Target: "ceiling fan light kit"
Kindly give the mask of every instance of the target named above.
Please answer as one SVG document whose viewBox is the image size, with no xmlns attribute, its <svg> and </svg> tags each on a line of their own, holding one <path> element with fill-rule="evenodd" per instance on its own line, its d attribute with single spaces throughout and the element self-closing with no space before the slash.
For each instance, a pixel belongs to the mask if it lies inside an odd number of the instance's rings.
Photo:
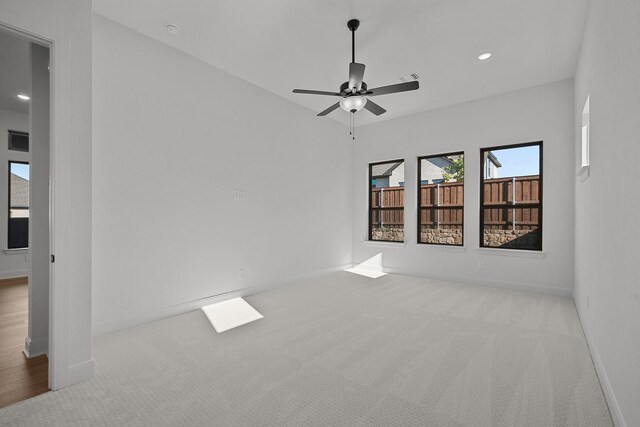
<svg viewBox="0 0 640 427">
<path fill-rule="evenodd" d="M 350 113 L 354 113 L 360 110 L 366 105 L 367 99 L 363 96 L 351 96 L 343 98 L 340 102 L 340 105 L 342 109 Z"/>
<path fill-rule="evenodd" d="M 325 116 L 337 109 L 339 107 L 347 112 L 351 113 L 351 131 L 350 133 L 353 137 L 353 133 L 354 114 L 364 108 L 377 116 L 386 112 L 386 110 L 369 99 L 369 97 L 415 90 L 419 88 L 419 84 L 417 80 L 372 89 L 368 89 L 367 84 L 363 81 L 365 65 L 360 63 L 355 62 L 355 32 L 360 25 L 360 21 L 356 19 L 352 19 L 347 22 L 347 26 L 352 34 L 352 60 L 349 66 L 349 80 L 341 85 L 338 92 L 323 91 L 299 89 L 294 89 L 293 93 L 309 94 L 341 97 L 342 99 L 318 114 L 318 116 Z"/>
</svg>

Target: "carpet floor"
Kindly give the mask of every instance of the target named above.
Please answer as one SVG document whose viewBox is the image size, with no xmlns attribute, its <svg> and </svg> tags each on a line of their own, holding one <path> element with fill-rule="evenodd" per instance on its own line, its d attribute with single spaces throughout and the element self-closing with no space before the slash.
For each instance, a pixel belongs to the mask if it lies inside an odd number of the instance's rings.
<svg viewBox="0 0 640 427">
<path fill-rule="evenodd" d="M 612 426 L 611 420 L 572 300 L 565 298 L 394 275 L 371 279 L 343 271 L 246 297 L 265 318 L 218 335 L 200 310 L 95 338 L 94 343 L 96 374 L 92 380 L 0 409 L 0 425 L 37 426 L 201 425 L 206 426 L 375 426 Z"/>
</svg>

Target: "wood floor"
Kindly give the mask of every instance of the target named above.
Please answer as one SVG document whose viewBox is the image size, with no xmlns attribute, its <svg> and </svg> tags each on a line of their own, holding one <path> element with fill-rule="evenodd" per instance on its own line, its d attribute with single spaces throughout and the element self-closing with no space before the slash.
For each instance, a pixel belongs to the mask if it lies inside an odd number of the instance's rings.
<svg viewBox="0 0 640 427">
<path fill-rule="evenodd" d="M 23 353 L 25 337 L 28 333 L 28 290 L 27 277 L 21 278 L 0 280 L 0 408 L 4 407 L 28 398 L 33 397 L 48 391 L 48 361 L 45 355 L 29 359 Z"/>
</svg>

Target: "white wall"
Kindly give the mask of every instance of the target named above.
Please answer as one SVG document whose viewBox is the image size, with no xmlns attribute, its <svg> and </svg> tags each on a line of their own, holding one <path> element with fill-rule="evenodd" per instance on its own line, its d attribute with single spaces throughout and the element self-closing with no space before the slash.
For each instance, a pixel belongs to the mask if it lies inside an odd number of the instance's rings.
<svg viewBox="0 0 640 427">
<path fill-rule="evenodd" d="M 385 271 L 549 293 L 569 296 L 573 289 L 573 210 L 574 172 L 571 166 L 573 155 L 573 81 L 565 81 L 506 94 L 366 126 L 359 130 L 354 152 L 353 171 L 354 190 L 353 252 L 354 262 L 361 262 L 381 252 Z M 543 186 L 543 253 L 528 254 L 523 252 L 494 249 L 478 249 L 479 229 L 479 202 L 480 148 L 543 140 Z M 465 210 L 464 249 L 416 244 L 417 215 L 416 208 L 417 157 L 459 151 L 465 151 Z M 406 245 L 367 242 L 367 163 L 400 158 L 405 158 L 405 231 Z M 485 269 L 478 269 L 480 261 L 486 265 Z"/>
<path fill-rule="evenodd" d="M 580 131 L 582 111 L 586 98 L 590 96 L 590 172 L 576 179 L 575 241 L 576 251 L 575 274 L 576 283 L 575 301 L 612 414 L 617 425 L 640 426 L 640 277 L 639 249 L 640 231 L 638 216 L 640 209 L 640 91 L 640 1 L 622 1 L 592 0 L 582 50 L 575 80 L 575 113 L 574 120 L 576 133 L 574 171 L 580 167 L 581 155 Z"/>
<path fill-rule="evenodd" d="M 57 389 L 89 378 L 94 374 L 91 349 L 91 118 L 92 1 L 82 0 L 0 0 L 0 24 L 13 28 L 53 43 L 51 71 L 52 75 L 51 172 L 52 202 L 51 215 L 52 237 L 51 248 L 57 261 L 51 267 L 51 344 L 49 356 L 50 388 Z"/>
<path fill-rule="evenodd" d="M 290 278 L 335 268 L 351 261 L 351 221 L 350 190 L 351 141 L 346 128 L 220 70 L 103 17 L 94 14 L 93 255 L 93 309 L 96 334 L 202 306 L 211 296 L 277 283 Z M 244 200 L 234 201 L 235 189 L 244 190 Z M 239 269 L 244 269 L 246 278 L 239 280 Z"/>
<path fill-rule="evenodd" d="M 30 43 L 30 77 L 31 81 L 30 128 L 30 150 L 32 158 L 30 172 L 30 195 L 29 246 L 30 250 L 29 269 L 29 332 L 25 342 L 25 354 L 30 357 L 49 353 L 49 284 L 50 253 L 49 240 L 49 175 L 50 115 L 49 48 L 32 43 Z"/>
<path fill-rule="evenodd" d="M 23 250 L 17 251 L 5 251 L 7 248 L 7 232 L 8 210 L 7 204 L 8 198 L 8 161 L 14 161 L 31 162 L 31 154 L 18 151 L 8 150 L 8 130 L 12 130 L 25 132 L 29 132 L 29 118 L 27 114 L 0 109 L 0 227 L 0 278 L 20 277 L 28 275 L 28 251 Z"/>
</svg>

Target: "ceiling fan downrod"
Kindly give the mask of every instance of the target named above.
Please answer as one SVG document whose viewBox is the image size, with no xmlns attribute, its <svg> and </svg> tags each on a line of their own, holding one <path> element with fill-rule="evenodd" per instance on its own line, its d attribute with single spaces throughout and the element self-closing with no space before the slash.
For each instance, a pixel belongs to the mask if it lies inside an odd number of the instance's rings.
<svg viewBox="0 0 640 427">
<path fill-rule="evenodd" d="M 355 63 L 355 31 L 358 29 L 360 22 L 358 19 L 352 19 L 348 21 L 347 25 L 349 29 L 352 33 L 352 63 Z"/>
</svg>

